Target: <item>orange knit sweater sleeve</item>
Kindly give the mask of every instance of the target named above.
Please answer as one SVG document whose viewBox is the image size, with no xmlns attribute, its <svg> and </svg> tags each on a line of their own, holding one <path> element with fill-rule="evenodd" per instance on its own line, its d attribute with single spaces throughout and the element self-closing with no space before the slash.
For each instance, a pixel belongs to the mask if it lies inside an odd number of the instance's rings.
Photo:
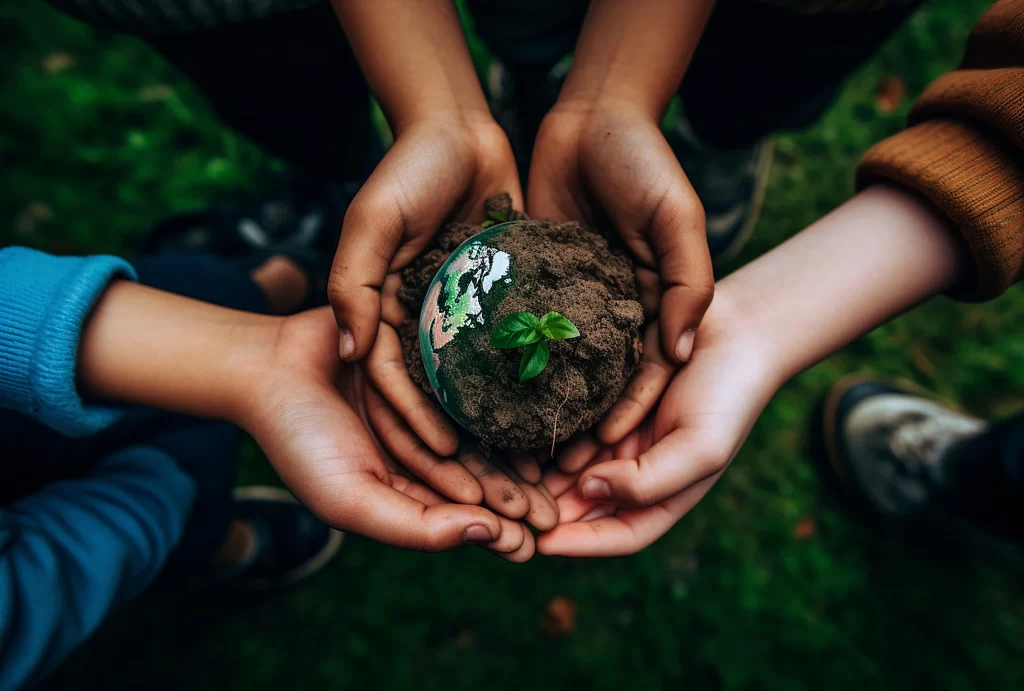
<svg viewBox="0 0 1024 691">
<path fill-rule="evenodd" d="M 924 195 L 956 224 L 973 259 L 973 270 L 956 291 L 958 297 L 980 300 L 996 296 L 1024 276 L 1024 0 L 998 0 L 972 31 L 961 67 L 933 82 L 912 106 L 907 129 L 871 148 L 863 158 L 857 170 L 858 189 L 884 179 L 910 188 Z"/>
</svg>

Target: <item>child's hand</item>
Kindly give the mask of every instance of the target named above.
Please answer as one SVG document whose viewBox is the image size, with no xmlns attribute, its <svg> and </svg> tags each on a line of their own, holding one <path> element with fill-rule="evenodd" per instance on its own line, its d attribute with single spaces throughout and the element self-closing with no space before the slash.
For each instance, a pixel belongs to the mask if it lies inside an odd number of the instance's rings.
<svg viewBox="0 0 1024 691">
<path fill-rule="evenodd" d="M 405 124 L 397 131 L 397 140 L 349 206 L 327 291 L 341 332 L 339 351 L 345 361 L 357 361 L 366 356 L 376 339 L 381 311 L 381 292 L 386 276 L 408 264 L 424 247 L 445 222 L 452 220 L 483 221 L 485 200 L 507 190 L 517 208 L 522 208 L 522 197 L 514 158 L 505 133 L 487 113 L 459 111 Z"/>
<path fill-rule="evenodd" d="M 382 456 L 354 404 L 361 406 L 361 381 L 351 366 L 342 365 L 337 358 L 337 330 L 329 309 L 304 313 L 282 321 L 268 365 L 251 372 L 246 404 L 238 414 L 238 422 L 258 441 L 282 480 L 309 509 L 330 525 L 396 546 L 433 552 L 469 543 L 480 544 L 508 554 L 514 560 L 525 560 L 532 552 L 532 536 L 522 527 L 479 506 L 445 503 L 437 494 L 397 473 Z M 449 493 L 458 493 L 458 487 L 475 481 L 460 464 L 435 464 L 428 457 L 415 470 Z"/>
<path fill-rule="evenodd" d="M 638 263 L 637 280 L 646 313 L 658 316 L 645 339 L 644 362 L 625 394 L 597 431 L 598 439 L 610 445 L 620 440 L 650 412 L 673 374 L 675 364 L 690 360 L 694 334 L 714 294 L 713 272 L 705 234 L 703 208 L 655 120 L 642 110 L 621 102 L 608 104 L 577 102 L 557 103 L 540 127 L 531 165 L 527 209 L 532 216 L 584 222 L 591 226 L 607 220 L 617 230 Z"/>
<path fill-rule="evenodd" d="M 690 362 L 674 377 L 656 412 L 616 444 L 607 447 L 588 437 L 578 440 L 559 458 L 559 469 L 548 472 L 544 483 L 558 499 L 560 525 L 537 540 L 541 553 L 574 556 L 609 556 L 635 553 L 655 541 L 696 505 L 720 477 L 741 446 L 760 413 L 783 381 L 743 318 L 728 302 L 728 296 L 719 293 L 704 317 Z"/>
<path fill-rule="evenodd" d="M 412 381 L 408 373 L 396 327 L 406 318 L 406 312 L 396 298 L 401 278 L 393 273 L 385 281 L 382 293 L 382 317 L 374 346 L 360 367 L 366 378 L 364 400 L 368 426 L 395 460 L 443 495 L 461 503 L 477 504 L 482 501 L 500 515 L 513 519 L 524 519 L 540 530 L 550 529 L 557 523 L 557 510 L 553 497 L 540 486 L 541 472 L 536 458 L 524 457 L 503 460 L 489 459 L 463 442 L 445 414 L 432 403 L 430 396 Z"/>
</svg>

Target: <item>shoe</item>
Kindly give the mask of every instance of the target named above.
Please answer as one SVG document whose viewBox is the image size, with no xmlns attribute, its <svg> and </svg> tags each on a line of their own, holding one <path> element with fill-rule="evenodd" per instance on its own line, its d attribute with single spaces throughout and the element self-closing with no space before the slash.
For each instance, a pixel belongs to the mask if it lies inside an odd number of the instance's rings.
<svg viewBox="0 0 1024 691">
<path fill-rule="evenodd" d="M 218 569 L 213 578 L 217 585 L 247 591 L 263 591 L 276 590 L 294 585 L 322 569 L 339 550 L 343 539 L 343 533 L 332 529 L 320 521 L 285 490 L 266 486 L 250 486 L 236 489 L 234 493 L 234 518 L 246 522 L 252 527 L 256 537 L 256 543 L 248 558 L 238 566 Z"/>
<path fill-rule="evenodd" d="M 985 431 L 987 423 L 911 389 L 862 378 L 851 378 L 838 382 L 827 395 L 822 409 L 820 435 L 825 458 L 841 489 L 861 505 L 886 522 L 908 523 L 946 513 L 942 503 L 944 481 L 941 460 L 952 448 Z"/>
<path fill-rule="evenodd" d="M 749 239 L 758 220 L 767 184 L 772 159 L 773 143 L 770 138 L 763 139 L 752 146 L 738 149 L 719 149 L 699 141 L 680 106 L 666 128 L 666 138 L 676 155 L 705 210 L 707 239 L 713 264 L 718 267 L 735 258 Z"/>
<path fill-rule="evenodd" d="M 309 298 L 300 306 L 299 311 L 327 304 L 326 286 L 346 211 L 359 186 L 355 183 L 320 183 L 297 177 L 282 177 L 269 193 L 232 201 L 207 210 L 175 214 L 160 221 L 153 226 L 142 249 L 143 254 L 203 253 L 239 261 L 246 269 L 257 266 L 273 255 L 283 255 L 297 263 L 311 280 Z"/>
</svg>

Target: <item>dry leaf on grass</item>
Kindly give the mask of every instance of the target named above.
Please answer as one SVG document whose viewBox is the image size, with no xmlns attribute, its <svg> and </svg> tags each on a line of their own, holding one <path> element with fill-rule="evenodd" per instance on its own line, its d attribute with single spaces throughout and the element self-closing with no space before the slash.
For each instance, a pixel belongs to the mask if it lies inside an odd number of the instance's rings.
<svg viewBox="0 0 1024 691">
<path fill-rule="evenodd" d="M 52 75 L 62 71 L 74 65 L 76 59 L 71 54 L 62 52 L 57 52 L 46 55 L 41 61 L 42 69 L 48 74 Z"/>
<path fill-rule="evenodd" d="M 563 637 L 572 634 L 576 627 L 576 614 L 577 606 L 574 601 L 564 596 L 556 596 L 547 603 L 541 622 L 541 629 L 549 635 Z"/>
<path fill-rule="evenodd" d="M 906 92 L 906 86 L 904 81 L 897 77 L 888 76 L 881 79 L 876 90 L 875 99 L 876 106 L 880 112 L 887 114 L 893 113 L 901 106 L 904 100 Z"/>
<path fill-rule="evenodd" d="M 806 540 L 812 538 L 815 532 L 815 523 L 813 519 L 809 518 L 805 518 L 797 522 L 794 527 L 794 537 L 800 540 Z"/>
</svg>

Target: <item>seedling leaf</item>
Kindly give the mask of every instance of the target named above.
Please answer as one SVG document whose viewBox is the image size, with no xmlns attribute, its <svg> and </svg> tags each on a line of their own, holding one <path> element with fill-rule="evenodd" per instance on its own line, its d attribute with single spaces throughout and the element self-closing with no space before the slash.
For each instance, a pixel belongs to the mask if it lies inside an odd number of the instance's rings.
<svg viewBox="0 0 1024 691">
<path fill-rule="evenodd" d="M 492 334 L 490 343 L 492 347 L 500 349 L 509 349 L 523 347 L 540 341 L 543 337 L 537 329 L 540 320 L 534 314 L 527 312 L 517 312 L 508 316 L 499 323 Z"/>
<path fill-rule="evenodd" d="M 552 311 L 544 315 L 540 320 L 537 329 L 543 334 L 552 340 L 560 341 L 578 337 L 580 333 L 577 328 L 569 319 L 557 312 Z"/>
<path fill-rule="evenodd" d="M 542 341 L 530 344 L 524 349 L 524 353 L 520 364 L 519 377 L 520 382 L 525 382 L 537 376 L 544 370 L 548 363 L 550 358 L 550 352 L 548 341 L 542 339 Z"/>
</svg>

